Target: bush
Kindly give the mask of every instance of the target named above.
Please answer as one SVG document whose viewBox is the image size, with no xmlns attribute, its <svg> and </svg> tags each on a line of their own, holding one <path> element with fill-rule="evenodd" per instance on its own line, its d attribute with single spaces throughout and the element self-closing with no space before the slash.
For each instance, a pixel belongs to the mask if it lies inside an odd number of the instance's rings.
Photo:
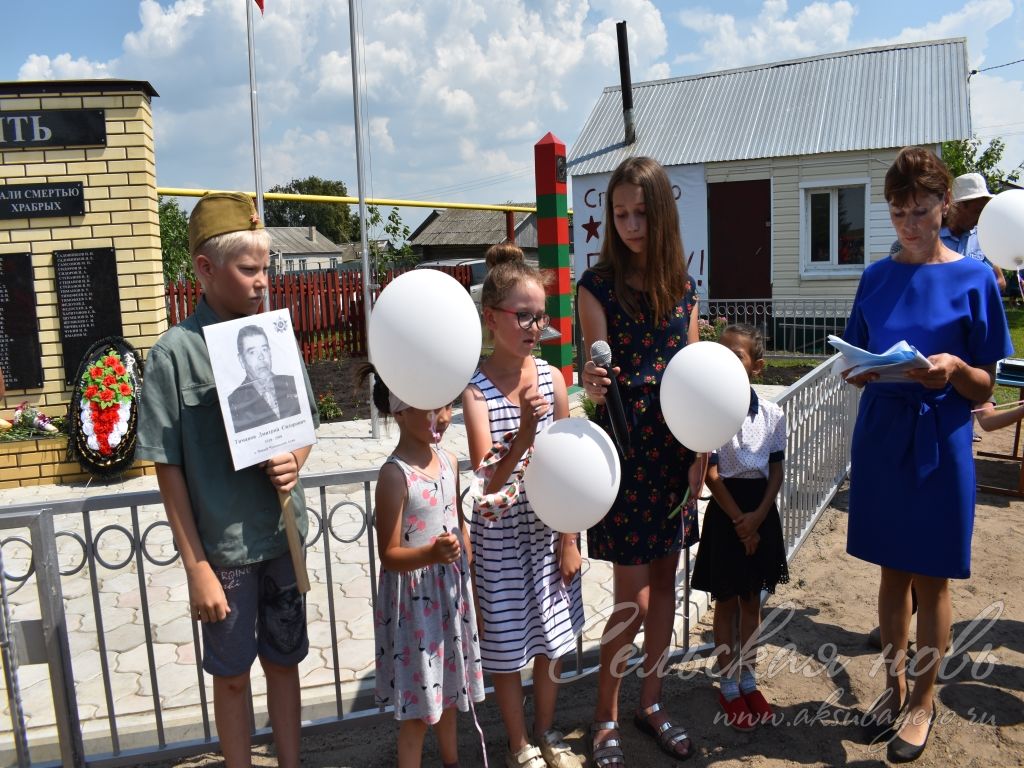
<svg viewBox="0 0 1024 768">
<path fill-rule="evenodd" d="M 718 341 L 722 332 L 728 323 L 724 317 L 717 317 L 713 323 L 704 318 L 699 318 L 699 341 Z"/>
<path fill-rule="evenodd" d="M 326 392 L 317 397 L 316 402 L 319 415 L 321 422 L 327 422 L 339 419 L 344 413 L 336 401 L 332 393 Z"/>
</svg>

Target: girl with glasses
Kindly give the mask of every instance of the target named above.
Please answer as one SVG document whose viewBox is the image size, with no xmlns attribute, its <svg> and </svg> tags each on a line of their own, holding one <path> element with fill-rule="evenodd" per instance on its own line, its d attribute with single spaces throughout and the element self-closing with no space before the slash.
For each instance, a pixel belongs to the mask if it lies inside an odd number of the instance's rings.
<svg viewBox="0 0 1024 768">
<path fill-rule="evenodd" d="M 483 668 L 490 674 L 508 737 L 507 768 L 579 768 L 580 763 L 554 725 L 560 657 L 573 650 L 584 621 L 579 572 L 581 561 L 576 535 L 555 533 L 535 515 L 520 481 L 537 433 L 555 420 L 568 417 L 568 394 L 562 377 L 543 360 L 532 356 L 541 332 L 551 322 L 545 311 L 544 279 L 540 270 L 526 263 L 519 247 L 503 243 L 487 250 L 487 264 L 491 268 L 482 288 L 483 322 L 493 336 L 494 352 L 483 361 L 462 396 L 470 459 L 478 471 L 470 539 L 475 556 L 474 575 L 480 614 L 480 645 Z M 535 707 L 532 741 L 526 727 L 520 671 L 531 664 Z"/>
</svg>

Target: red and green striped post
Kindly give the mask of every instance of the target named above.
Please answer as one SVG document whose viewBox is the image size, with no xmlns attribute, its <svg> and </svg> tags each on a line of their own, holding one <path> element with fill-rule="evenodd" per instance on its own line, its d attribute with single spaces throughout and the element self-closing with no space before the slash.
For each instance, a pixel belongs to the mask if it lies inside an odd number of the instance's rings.
<svg viewBox="0 0 1024 768">
<path fill-rule="evenodd" d="M 553 274 L 554 278 L 546 288 L 546 309 L 551 318 L 551 327 L 560 333 L 560 338 L 541 344 L 541 355 L 547 362 L 561 371 L 567 386 L 572 385 L 573 325 L 566 174 L 566 148 L 564 143 L 549 132 L 535 146 L 535 167 L 539 266 Z"/>
</svg>

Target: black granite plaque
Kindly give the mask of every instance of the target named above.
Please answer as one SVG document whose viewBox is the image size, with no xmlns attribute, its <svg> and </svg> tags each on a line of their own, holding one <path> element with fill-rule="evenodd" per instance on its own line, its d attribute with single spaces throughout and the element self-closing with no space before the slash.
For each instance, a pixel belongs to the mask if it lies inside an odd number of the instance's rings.
<svg viewBox="0 0 1024 768">
<path fill-rule="evenodd" d="M 95 110 L 36 110 L 0 112 L 0 149 L 28 148 L 60 146 L 106 146 L 105 111 Z"/>
<path fill-rule="evenodd" d="M 3 372 L 6 386 L 8 390 L 38 388 L 43 385 L 43 373 L 31 258 L 29 253 L 0 255 L 0 368 Z"/>
<path fill-rule="evenodd" d="M 0 220 L 26 218 L 84 216 L 84 195 L 82 182 L 56 182 L 43 184 L 16 184 L 0 186 Z"/>
<path fill-rule="evenodd" d="M 96 248 L 83 250 L 57 251 L 53 254 L 64 370 L 66 383 L 70 385 L 83 357 L 93 343 L 107 336 L 122 334 L 122 328 L 115 252 L 113 248 Z"/>
</svg>

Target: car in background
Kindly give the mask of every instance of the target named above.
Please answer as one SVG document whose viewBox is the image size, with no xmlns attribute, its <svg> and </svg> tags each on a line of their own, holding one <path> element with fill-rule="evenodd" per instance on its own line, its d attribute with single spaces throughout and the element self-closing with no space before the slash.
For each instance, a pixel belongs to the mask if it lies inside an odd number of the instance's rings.
<svg viewBox="0 0 1024 768">
<path fill-rule="evenodd" d="M 424 268 L 440 269 L 444 271 L 448 268 L 464 266 L 470 269 L 470 280 L 469 293 L 477 308 L 478 313 L 481 309 L 481 296 L 483 283 L 487 275 L 488 269 L 485 258 L 444 258 L 424 261 L 416 265 L 415 269 Z"/>
</svg>

